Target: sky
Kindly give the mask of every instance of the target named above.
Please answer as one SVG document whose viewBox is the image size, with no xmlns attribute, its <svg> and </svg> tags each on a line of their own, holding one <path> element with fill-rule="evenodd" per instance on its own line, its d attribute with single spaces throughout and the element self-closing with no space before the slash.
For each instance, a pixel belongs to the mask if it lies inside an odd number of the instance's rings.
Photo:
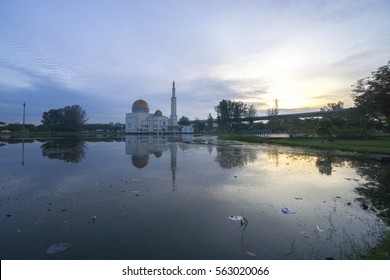
<svg viewBox="0 0 390 280">
<path fill-rule="evenodd" d="M 44 111 L 77 104 L 86 110 L 90 123 L 124 122 L 126 113 L 130 112 L 134 101 L 141 98 L 147 101 L 151 112 L 160 109 L 166 117 L 170 115 L 170 102 L 173 79 L 176 85 L 177 109 L 178 117 L 206 119 L 209 114 L 216 118 L 215 108 L 223 98 L 255 105 L 259 116 L 265 115 L 267 108 L 274 106 L 274 100 L 278 99 L 280 113 L 317 111 L 329 102 L 344 101 L 344 108 L 353 106 L 350 86 L 390 60 L 390 0 L 199 0 L 71 0 L 63 1 L 41 0 L 0 0 L 0 121 L 8 123 L 22 123 L 23 103 L 26 102 L 26 123 L 39 124 Z"/>
</svg>

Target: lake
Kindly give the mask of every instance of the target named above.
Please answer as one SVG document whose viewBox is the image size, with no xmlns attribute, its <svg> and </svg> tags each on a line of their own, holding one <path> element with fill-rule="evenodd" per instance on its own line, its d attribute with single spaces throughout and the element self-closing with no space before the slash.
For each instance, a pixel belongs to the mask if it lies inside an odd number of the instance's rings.
<svg viewBox="0 0 390 280">
<path fill-rule="evenodd" d="M 81 139 L 5 140 L 0 143 L 0 254 L 1 259 L 177 259 L 343 259 L 356 258 L 366 246 L 375 244 L 381 238 L 383 230 L 388 230 L 390 205 L 389 164 L 379 162 L 348 154 L 336 154 L 328 152 L 279 146 L 223 141 L 211 136 L 198 137 L 188 136 L 178 139 L 162 136 L 128 136 L 118 139 Z"/>
</svg>

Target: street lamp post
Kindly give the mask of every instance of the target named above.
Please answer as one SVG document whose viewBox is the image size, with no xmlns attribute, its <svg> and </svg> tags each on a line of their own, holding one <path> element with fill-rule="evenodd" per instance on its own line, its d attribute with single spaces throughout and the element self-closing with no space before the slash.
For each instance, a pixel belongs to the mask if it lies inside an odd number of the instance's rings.
<svg viewBox="0 0 390 280">
<path fill-rule="evenodd" d="M 26 104 L 24 101 L 23 106 L 23 120 L 22 133 L 24 133 L 25 129 L 25 110 Z"/>
</svg>

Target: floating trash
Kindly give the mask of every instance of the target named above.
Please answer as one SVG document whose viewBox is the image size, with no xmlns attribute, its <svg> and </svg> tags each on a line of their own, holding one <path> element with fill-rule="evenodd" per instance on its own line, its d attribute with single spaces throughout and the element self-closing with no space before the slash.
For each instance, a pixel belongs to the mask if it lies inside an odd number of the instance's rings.
<svg viewBox="0 0 390 280">
<path fill-rule="evenodd" d="M 241 226 L 244 226 L 244 231 L 248 223 L 247 219 L 242 215 L 243 216 L 237 216 L 231 215 L 233 216 L 229 216 L 228 219 L 235 221 L 240 222 Z"/>
<path fill-rule="evenodd" d="M 71 243 L 65 241 L 60 243 L 51 245 L 46 251 L 49 254 L 56 254 L 61 252 L 65 250 L 71 246 Z"/>
<path fill-rule="evenodd" d="M 285 214 L 290 215 L 296 214 L 296 211 L 290 209 L 286 207 L 282 208 L 281 207 L 281 212 Z"/>
<path fill-rule="evenodd" d="M 323 231 L 317 224 L 316 229 L 318 232 L 323 232 Z"/>
<path fill-rule="evenodd" d="M 36 225 L 43 224 L 45 221 L 42 219 L 37 221 L 33 224 Z"/>
<path fill-rule="evenodd" d="M 303 198 L 299 197 L 295 197 L 295 200 L 303 200 Z"/>
<path fill-rule="evenodd" d="M 244 218 L 241 216 L 229 216 L 228 219 L 235 221 L 242 221 Z"/>
<path fill-rule="evenodd" d="M 257 255 L 255 253 L 248 251 L 246 251 L 246 254 L 250 256 L 254 257 Z"/>
<path fill-rule="evenodd" d="M 96 222 L 97 217 L 96 216 L 92 216 L 91 218 L 91 222 L 94 223 Z"/>
<path fill-rule="evenodd" d="M 383 234 L 379 232 L 375 232 L 377 233 L 374 233 L 374 235 L 378 240 L 383 238 Z"/>
</svg>

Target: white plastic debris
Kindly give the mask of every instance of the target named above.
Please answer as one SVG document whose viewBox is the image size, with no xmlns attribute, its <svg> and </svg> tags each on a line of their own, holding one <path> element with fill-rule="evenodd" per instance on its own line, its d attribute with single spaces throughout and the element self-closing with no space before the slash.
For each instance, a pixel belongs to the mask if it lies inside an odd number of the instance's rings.
<svg viewBox="0 0 390 280">
<path fill-rule="evenodd" d="M 230 216 L 227 218 L 234 221 L 242 221 L 244 218 L 241 216 L 232 216 L 234 215 Z"/>
<path fill-rule="evenodd" d="M 316 228 L 318 232 L 323 232 L 323 231 L 317 224 Z"/>
</svg>

